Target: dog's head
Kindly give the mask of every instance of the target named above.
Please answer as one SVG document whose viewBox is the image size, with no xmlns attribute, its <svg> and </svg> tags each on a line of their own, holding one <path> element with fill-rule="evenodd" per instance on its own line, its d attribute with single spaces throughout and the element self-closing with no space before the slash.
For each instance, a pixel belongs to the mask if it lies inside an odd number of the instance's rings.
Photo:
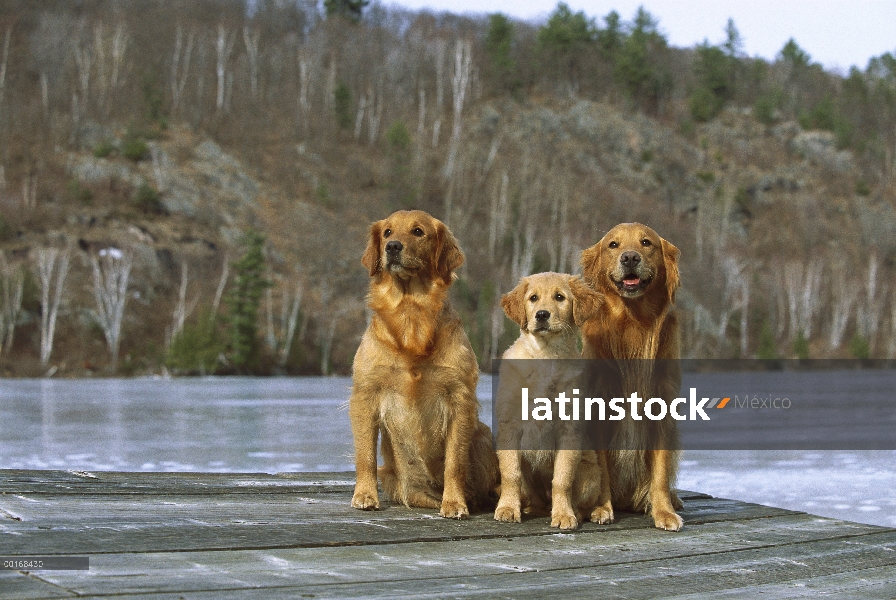
<svg viewBox="0 0 896 600">
<path fill-rule="evenodd" d="M 539 335 L 547 335 L 569 331 L 573 325 L 580 326 L 595 313 L 603 301 L 603 295 L 592 289 L 578 276 L 549 272 L 523 277 L 515 288 L 502 296 L 501 305 L 507 316 L 519 324 L 522 331 Z"/>
<path fill-rule="evenodd" d="M 463 264 L 464 256 L 453 235 L 442 222 L 422 210 L 397 211 L 385 219 L 373 223 L 370 228 L 368 243 L 361 262 L 369 271 L 371 277 L 381 274 L 406 280 L 416 277 L 434 280 L 438 279 L 447 284 L 452 282 L 455 270 Z"/>
<path fill-rule="evenodd" d="M 581 262 L 585 279 L 597 289 L 607 294 L 615 293 L 623 298 L 632 299 L 648 296 L 664 300 L 670 303 L 674 302 L 675 291 L 680 287 L 678 263 L 679 251 L 674 245 L 659 236 L 653 229 L 639 223 L 624 223 L 614 227 L 595 245 L 582 252 Z"/>
</svg>

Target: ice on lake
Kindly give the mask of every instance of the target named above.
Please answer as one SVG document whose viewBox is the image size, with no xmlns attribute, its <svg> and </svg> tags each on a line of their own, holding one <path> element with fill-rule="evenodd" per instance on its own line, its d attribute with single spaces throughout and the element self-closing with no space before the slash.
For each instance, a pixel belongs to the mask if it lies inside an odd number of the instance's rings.
<svg viewBox="0 0 896 600">
<path fill-rule="evenodd" d="M 89 471 L 247 472 L 350 471 L 354 468 L 352 441 L 347 411 L 350 378 L 186 378 L 182 379 L 4 380 L 0 389 L 0 469 L 55 469 Z M 896 527 L 896 451 L 717 451 L 684 451 L 678 481 L 679 488 L 854 521 Z M 491 423 L 491 378 L 481 377 L 479 389 L 483 422 Z"/>
</svg>

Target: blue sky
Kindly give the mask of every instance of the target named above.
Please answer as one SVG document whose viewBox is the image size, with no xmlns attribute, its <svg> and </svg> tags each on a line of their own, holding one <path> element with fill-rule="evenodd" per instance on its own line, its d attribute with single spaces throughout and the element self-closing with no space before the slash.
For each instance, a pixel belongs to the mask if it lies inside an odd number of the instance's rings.
<svg viewBox="0 0 896 600">
<path fill-rule="evenodd" d="M 864 69 L 869 59 L 888 51 L 896 54 L 896 0 L 755 0 L 751 1 L 695 0 L 684 2 L 677 0 L 568 0 L 567 4 L 575 10 L 584 10 L 590 17 L 600 17 L 615 9 L 625 20 L 629 20 L 641 4 L 659 20 L 660 27 L 673 46 L 690 47 L 706 39 L 715 44 L 724 39 L 724 27 L 729 17 L 733 19 L 744 41 L 744 50 L 749 55 L 772 59 L 791 36 L 816 61 L 828 68 L 847 72 L 850 66 L 856 65 Z M 384 4 L 393 4 L 414 9 L 427 8 L 458 13 L 485 13 L 498 12 L 529 21 L 543 21 L 556 5 L 557 0 L 384 0 Z"/>
</svg>

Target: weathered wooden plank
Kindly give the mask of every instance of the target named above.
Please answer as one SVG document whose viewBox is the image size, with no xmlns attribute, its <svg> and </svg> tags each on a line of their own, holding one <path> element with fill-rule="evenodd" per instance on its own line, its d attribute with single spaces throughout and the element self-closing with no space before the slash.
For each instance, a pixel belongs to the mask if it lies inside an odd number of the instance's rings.
<svg viewBox="0 0 896 600">
<path fill-rule="evenodd" d="M 686 558 L 701 561 L 705 556 L 747 549 L 779 549 L 826 540 L 877 543 L 881 528 L 792 514 L 781 517 L 733 523 L 722 522 L 702 525 L 686 536 L 647 529 L 620 531 L 611 535 L 573 534 L 448 542 L 420 542 L 395 545 L 256 551 L 126 554 L 93 556 L 90 576 L 78 572 L 54 573 L 47 579 L 81 594 L 98 594 L 113 590 L 141 593 L 149 591 L 195 591 L 224 589 L 238 579 L 247 587 L 273 587 L 404 581 L 407 585 L 439 578 L 492 576 L 510 573 L 565 571 L 573 569 L 595 569 L 599 570 L 623 563 L 632 565 Z M 209 577 L 185 578 L 184 573 L 209 573 Z"/>
<path fill-rule="evenodd" d="M 95 494 L 122 495 L 134 494 L 147 495 L 163 495 L 175 493 L 180 495 L 251 494 L 290 492 L 295 493 L 337 493 L 352 492 L 355 480 L 354 472 L 325 473 L 286 473 L 273 475 L 261 473 L 233 474 L 199 473 L 144 473 L 0 470 L 0 493 L 20 494 L 25 493 L 62 495 Z"/>
<path fill-rule="evenodd" d="M 0 571 L 0 597 L 10 600 L 17 599 L 69 598 L 77 596 L 72 592 L 68 591 L 55 584 L 27 575 L 12 571 Z"/>
<path fill-rule="evenodd" d="M 736 589 L 714 591 L 710 594 L 705 593 L 670 596 L 665 600 L 694 600 L 723 598 L 731 600 L 741 599 L 750 600 L 757 598 L 808 598 L 827 597 L 845 600 L 896 599 L 896 567 L 886 566 L 824 576 L 814 576 L 809 578 Z"/>
<path fill-rule="evenodd" d="M 540 598 L 563 595 L 568 597 L 647 598 L 667 597 L 678 592 L 690 592 L 695 597 L 716 597 L 719 593 L 729 591 L 735 594 L 763 587 L 775 592 L 763 597 L 790 598 L 792 589 L 824 577 L 838 577 L 840 587 L 859 589 L 864 573 L 872 573 L 880 586 L 887 586 L 886 571 L 893 571 L 896 560 L 896 531 L 863 536 L 864 544 L 851 539 L 825 540 L 802 544 L 714 553 L 707 555 L 632 561 L 622 554 L 616 563 L 544 570 L 510 571 L 485 575 L 469 574 L 464 566 L 446 574 L 428 564 L 423 564 L 414 577 L 316 584 L 283 580 L 260 586 L 257 580 L 240 577 L 238 587 L 209 590 L 186 590 L 176 592 L 186 598 L 221 598 L 238 589 L 240 598 L 261 598 L 312 597 L 316 598 L 487 597 Z M 288 573 L 289 569 L 284 565 L 271 572 Z M 166 594 L 147 594 L 148 598 L 171 597 Z"/>
<path fill-rule="evenodd" d="M 361 512 L 348 506 L 349 495 L 305 498 L 286 495 L 249 497 L 242 495 L 230 497 L 197 496 L 179 497 L 98 497 L 86 498 L 70 495 L 48 498 L 0 495 L 0 508 L 20 520 L 2 520 L 0 539 L 9 553 L 54 553 L 96 553 L 253 549 L 376 544 L 554 534 L 547 517 L 529 519 L 521 525 L 495 522 L 491 512 L 473 515 L 468 521 L 441 519 L 434 510 L 414 509 L 387 504 L 381 511 Z M 787 510 L 721 499 L 699 498 L 687 501 L 682 515 L 689 524 L 762 518 L 790 514 Z M 654 528 L 645 515 L 620 513 L 617 522 L 610 525 L 584 524 L 580 531 L 604 532 L 628 529 Z"/>
</svg>

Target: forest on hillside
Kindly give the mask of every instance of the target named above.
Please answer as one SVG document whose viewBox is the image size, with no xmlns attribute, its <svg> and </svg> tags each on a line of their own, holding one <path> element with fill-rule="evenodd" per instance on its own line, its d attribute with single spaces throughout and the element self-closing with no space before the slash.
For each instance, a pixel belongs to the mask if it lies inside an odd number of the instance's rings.
<svg viewBox="0 0 896 600">
<path fill-rule="evenodd" d="M 652 226 L 682 250 L 684 355 L 698 357 L 896 357 L 896 146 L 896 57 L 888 52 L 843 74 L 827 71 L 792 39 L 772 61 L 746 56 L 735 22 L 719 23 L 718 37 L 691 48 L 671 47 L 648 6 L 631 15 L 587 15 L 560 3 L 544 22 L 530 24 L 498 14 L 475 16 L 409 11 L 360 0 L 195 0 L 187 2 L 108 0 L 0 0 L 0 367 L 5 375 L 196 373 L 347 373 L 365 321 L 366 273 L 359 263 L 368 224 L 400 208 L 425 209 L 449 224 L 468 256 L 452 294 L 483 368 L 517 335 L 497 301 L 523 275 L 544 270 L 576 272 L 579 254 L 618 222 L 637 220 Z"/>
</svg>

